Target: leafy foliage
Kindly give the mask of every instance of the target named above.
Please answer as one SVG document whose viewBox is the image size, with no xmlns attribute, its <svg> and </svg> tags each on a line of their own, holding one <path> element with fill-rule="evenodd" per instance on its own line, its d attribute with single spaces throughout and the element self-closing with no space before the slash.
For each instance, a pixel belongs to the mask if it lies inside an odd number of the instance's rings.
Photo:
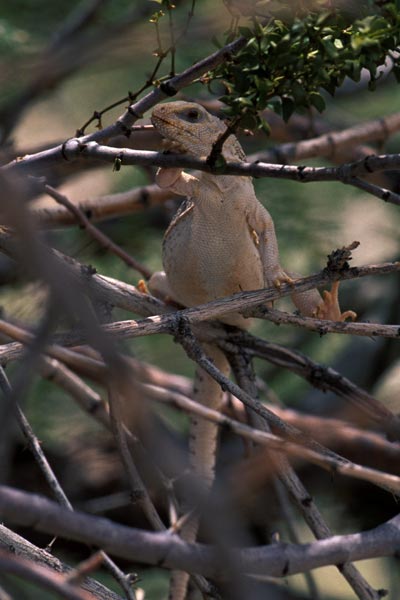
<svg viewBox="0 0 400 600">
<path fill-rule="evenodd" d="M 346 77 L 358 82 L 363 68 L 370 74 L 369 87 L 372 91 L 381 75 L 379 67 L 383 66 L 388 56 L 397 49 L 400 41 L 400 14 L 393 2 L 380 3 L 380 8 L 374 2 L 361 3 L 358 19 L 340 9 L 318 10 L 290 16 L 284 12 L 281 18 L 271 18 L 266 22 L 254 14 L 250 18 L 250 25 L 232 28 L 228 33 L 228 40 L 239 32 L 247 41 L 245 47 L 235 56 L 230 58 L 210 75 L 210 80 L 222 80 L 226 91 L 221 99 L 227 106 L 227 114 L 231 117 L 242 117 L 241 124 L 247 127 L 266 127 L 258 112 L 266 108 L 271 108 L 287 120 L 294 111 L 314 107 L 321 113 L 325 107 L 323 90 L 333 95 Z M 398 56 L 393 53 L 393 73 L 400 80 L 400 65 Z"/>
</svg>

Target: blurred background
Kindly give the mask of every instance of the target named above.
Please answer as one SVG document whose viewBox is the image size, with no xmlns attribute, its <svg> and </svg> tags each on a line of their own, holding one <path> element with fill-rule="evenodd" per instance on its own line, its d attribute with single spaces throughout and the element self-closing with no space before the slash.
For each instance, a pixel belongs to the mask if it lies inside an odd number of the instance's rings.
<svg viewBox="0 0 400 600">
<path fill-rule="evenodd" d="M 110 124 L 126 109 L 129 94 L 135 94 L 150 77 L 161 53 L 170 44 L 169 16 L 159 17 L 160 4 L 146 0 L 76 1 L 57 3 L 46 0 L 13 0 L 0 6 L 0 129 L 2 162 L 47 148 L 74 136 L 94 114 L 124 97 L 124 101 L 101 117 L 102 126 Z M 283 266 L 306 275 L 322 269 L 331 250 L 359 240 L 360 245 L 353 255 L 352 266 L 399 259 L 399 208 L 343 184 L 303 184 L 266 179 L 254 181 L 257 195 L 274 217 Z M 24 401 L 25 412 L 73 506 L 135 526 L 148 527 L 143 516 L 130 505 L 127 482 L 112 437 L 58 387 L 38 377 Z M 319 363 L 328 364 L 370 392 L 397 413 L 400 409 L 400 346 L 393 340 L 331 335 L 322 337 L 304 330 L 257 321 L 252 330 L 264 338 L 301 351 Z M 303 139 L 394 113 L 400 105 L 400 88 L 392 76 L 382 77 L 375 92 L 368 92 L 365 80 L 355 84 L 347 81 L 334 99 L 327 97 L 327 110 L 321 116 L 310 112 L 296 115 L 286 124 L 273 114 L 265 115 L 271 126 L 271 134 L 240 135 L 240 140 L 249 155 L 291 140 Z M 345 533 L 370 528 L 393 516 L 398 510 L 395 499 L 375 487 L 350 480 L 333 481 L 325 472 L 302 464 L 300 474 L 335 533 Z M 178 40 L 175 65 L 176 73 L 214 51 L 217 43 L 222 43 L 232 17 L 223 2 L 176 0 L 173 15 L 173 31 Z M 171 199 L 98 223 L 102 231 L 152 271 L 160 269 L 162 236 L 180 201 Z M 83 165 L 79 168 L 63 169 L 49 173 L 50 182 L 76 204 L 107 194 L 121 192 L 152 183 L 155 170 L 129 166 L 116 171 L 109 165 Z M 316 415 L 342 417 L 346 410 L 336 396 L 316 390 L 291 372 L 260 361 L 255 365 L 267 401 Z M 344 282 L 341 287 L 341 308 L 356 310 L 360 319 L 397 324 L 400 318 L 399 274 Z M 79 225 L 46 228 L 43 234 L 50 245 L 107 275 L 135 285 L 143 277 L 93 240 Z M 40 319 L 44 293 L 39 284 L 21 277 L 13 262 L 0 258 L 0 301 L 5 317 L 18 323 L 35 324 Z M 0 482 L 48 495 L 45 483 L 16 426 L 10 426 L 1 443 Z M 136 358 L 168 372 L 192 379 L 194 368 L 179 346 L 168 336 L 150 336 L 127 342 L 123 348 Z M 257 499 L 240 500 L 255 539 L 262 541 L 264 530 L 284 536 L 285 526 L 274 491 L 267 483 L 259 487 Z M 390 589 L 388 599 L 400 598 L 399 562 L 393 558 L 361 562 L 360 568 L 374 587 Z M 322 600 L 350 600 L 354 594 L 332 567 L 313 573 Z M 122 565 L 138 572 L 147 599 L 158 600 L 165 597 L 168 574 L 161 570 L 135 565 Z M 170 409 L 156 407 L 158 419 L 176 444 L 183 447 L 188 419 Z M 200 101 L 220 115 L 218 86 L 197 83 L 182 91 L 178 98 Z M 18 599 L 53 598 L 51 594 L 0 572 L 0 584 Z M 70 564 L 85 558 L 81 546 L 57 540 L 52 552 Z M 295 575 L 281 584 L 291 597 L 305 600 L 311 596 L 304 577 Z M 224 433 L 220 469 L 227 472 L 232 456 L 240 456 L 240 443 Z M 161 141 L 145 130 L 129 137 L 129 147 L 159 149 Z M 400 152 L 400 135 L 393 135 L 383 144 L 372 144 L 359 152 Z M 353 449 L 352 460 L 370 460 L 381 468 L 400 474 L 399 462 L 380 457 L 357 456 Z M 30 206 L 40 214 L 54 207 L 54 199 L 36 194 Z M 295 514 L 295 526 L 302 542 L 313 538 L 300 518 Z M 51 541 L 46 536 L 18 529 L 40 547 Z M 389 173 L 381 183 L 399 192 L 398 174 Z M 170 74 L 169 56 L 162 63 L 156 79 Z M 103 571 L 98 575 L 110 588 L 117 589 L 112 579 Z M 131 314 L 116 309 L 114 319 L 132 318 Z M 318 165 L 330 164 L 327 157 L 306 162 Z M 87 126 L 86 133 L 96 130 L 96 119 Z M 347 156 L 336 156 L 336 162 L 344 162 Z M 154 489 L 154 500 L 163 506 Z M 14 364 L 6 370 L 13 375 Z M 283 301 L 277 308 L 290 306 Z"/>
</svg>

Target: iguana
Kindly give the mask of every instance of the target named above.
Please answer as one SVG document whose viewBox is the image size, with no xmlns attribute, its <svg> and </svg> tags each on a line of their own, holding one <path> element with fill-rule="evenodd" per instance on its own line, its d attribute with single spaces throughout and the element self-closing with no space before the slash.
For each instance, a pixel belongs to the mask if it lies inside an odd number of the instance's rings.
<svg viewBox="0 0 400 600">
<path fill-rule="evenodd" d="M 160 168 L 155 178 L 158 185 L 186 198 L 165 233 L 162 254 L 164 271 L 156 273 L 149 282 L 150 291 L 164 294 L 188 308 L 242 291 L 274 286 L 279 287 L 282 282 L 293 282 L 294 275 L 284 270 L 279 263 L 278 248 L 273 221 L 269 213 L 257 199 L 251 177 L 216 175 L 203 172 L 195 176 L 176 168 Z M 151 119 L 154 126 L 166 139 L 170 149 L 198 157 L 208 157 L 215 143 L 226 130 L 225 124 L 196 103 L 178 101 L 155 106 Z M 214 478 L 218 428 L 212 423 L 192 416 L 189 442 L 190 464 L 194 474 L 209 488 Z M 292 294 L 292 300 L 302 315 L 335 320 L 343 320 L 356 317 L 352 311 L 341 313 L 337 297 L 338 287 L 335 283 L 331 292 L 324 292 L 323 300 L 317 290 Z M 220 409 L 222 398 L 222 388 L 206 373 L 199 368 L 196 374 L 194 394 L 196 399 L 214 409 Z M 169 600 L 183 600 L 186 596 L 188 574 L 174 571 L 171 580 Z M 245 155 L 235 135 L 230 135 L 223 144 L 223 156 L 226 161 L 245 161 Z M 225 375 L 229 375 L 229 365 L 223 353 L 214 345 L 206 344 L 203 349 Z M 198 518 L 192 516 L 181 530 L 181 537 L 189 542 L 195 541 L 198 527 Z M 221 321 L 244 328 L 248 327 L 248 321 L 237 312 L 225 316 Z"/>
</svg>

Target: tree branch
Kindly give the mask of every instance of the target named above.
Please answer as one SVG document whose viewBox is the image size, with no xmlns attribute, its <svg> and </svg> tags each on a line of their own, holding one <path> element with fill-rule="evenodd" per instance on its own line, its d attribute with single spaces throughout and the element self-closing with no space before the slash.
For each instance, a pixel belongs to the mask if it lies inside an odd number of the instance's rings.
<svg viewBox="0 0 400 600">
<path fill-rule="evenodd" d="M 13 554 L 20 558 L 28 560 L 53 570 L 59 573 L 68 574 L 74 571 L 73 569 L 45 550 L 41 549 L 1 524 L 0 525 L 0 548 L 8 550 L 12 548 Z M 81 587 L 89 592 L 99 600 L 122 600 L 121 597 L 90 577 L 85 577 L 80 583 Z"/>
<path fill-rule="evenodd" d="M 329 159 L 333 159 L 339 154 L 344 152 L 348 154 L 349 148 L 372 141 L 376 141 L 383 142 L 391 135 L 400 130 L 400 113 L 397 112 L 377 119 L 360 123 L 353 126 L 337 131 L 330 131 L 319 136 L 308 139 L 302 139 L 298 141 L 284 143 L 267 150 L 256 153 L 250 156 L 252 162 L 277 162 L 286 164 L 293 161 L 318 157 L 324 157 Z"/>
<path fill-rule="evenodd" d="M 232 55 L 239 51 L 246 43 L 246 38 L 240 37 L 204 59 L 196 63 L 181 73 L 165 81 L 134 104 L 130 105 L 124 114 L 120 116 L 114 124 L 88 135 L 79 138 L 79 143 L 85 144 L 92 142 L 106 141 L 113 136 L 130 134 L 130 127 L 148 110 L 165 98 L 173 96 L 181 89 L 187 86 L 195 80 L 216 67 Z M 61 144 L 51 149 L 38 153 L 33 160 L 29 160 L 31 170 L 33 164 L 36 174 L 43 168 L 62 162 L 66 159 L 65 149 L 68 144 Z M 23 158 L 16 161 L 21 163 L 27 160 Z"/>
<path fill-rule="evenodd" d="M 59 204 L 65 207 L 68 211 L 74 215 L 77 220 L 98 243 L 106 249 L 110 251 L 121 259 L 130 267 L 134 269 L 147 279 L 149 279 L 152 272 L 126 252 L 106 235 L 91 223 L 90 219 L 86 215 L 79 206 L 77 206 L 71 202 L 68 198 L 50 185 L 45 185 L 44 188 L 47 193 Z"/>
<path fill-rule="evenodd" d="M 308 330 L 316 332 L 321 336 L 330 333 L 354 335 L 365 337 L 379 337 L 397 339 L 400 337 L 400 325 L 394 324 L 390 325 L 376 323 L 362 322 L 347 322 L 329 321 L 311 317 L 306 317 L 266 307 L 258 307 L 252 311 L 252 316 L 270 321 L 278 325 L 285 324 L 294 325 Z"/>
<path fill-rule="evenodd" d="M 150 397 L 159 402 L 168 403 L 188 412 L 193 413 L 228 429 L 243 437 L 256 443 L 294 457 L 300 457 L 329 471 L 333 474 L 337 473 L 370 482 L 396 494 L 400 496 L 400 477 L 374 469 L 362 466 L 342 458 L 337 455 L 324 455 L 298 443 L 288 441 L 268 432 L 253 428 L 228 417 L 217 411 L 208 408 L 176 392 L 167 391 L 145 383 L 144 388 L 149 390 Z"/>
<path fill-rule="evenodd" d="M 339 182 L 359 187 L 387 202 L 400 205 L 400 195 L 384 188 L 372 184 L 366 185 L 358 177 L 380 171 L 400 169 L 400 154 L 376 155 L 369 156 L 358 161 L 343 164 L 336 167 L 316 167 L 296 165 L 282 165 L 270 163 L 228 162 L 224 165 L 216 167 L 210 166 L 206 159 L 200 159 L 182 154 L 165 154 L 149 151 L 143 151 L 117 148 L 101 145 L 93 141 L 83 142 L 78 137 L 67 141 L 57 154 L 54 149 L 44 151 L 35 155 L 20 157 L 3 167 L 8 171 L 26 174 L 34 174 L 36 169 L 46 167 L 63 160 L 73 161 L 82 157 L 93 159 L 114 164 L 118 161 L 119 168 L 123 165 L 158 166 L 166 168 L 183 168 L 196 169 L 218 175 L 227 175 L 282 179 L 303 183 L 314 182 Z"/>
<path fill-rule="evenodd" d="M 0 568 L 2 572 L 9 573 L 20 576 L 37 584 L 44 588 L 55 592 L 62 597 L 68 600 L 95 600 L 95 596 L 88 592 L 80 589 L 75 585 L 68 582 L 65 576 L 55 573 L 52 570 L 24 559 L 17 557 L 9 552 L 0 549 Z"/>
<path fill-rule="evenodd" d="M 201 544 L 187 544 L 178 537 L 169 533 L 153 533 L 117 524 L 107 519 L 91 516 L 78 512 L 71 512 L 40 496 L 22 492 L 6 486 L 0 486 L 0 514 L 4 519 L 45 532 L 102 547 L 116 555 L 127 560 L 198 573 L 218 579 L 224 577 L 224 572 L 216 560 L 214 550 Z M 323 566 L 384 556 L 392 556 L 397 553 L 400 543 L 400 514 L 392 519 L 369 531 L 341 536 L 334 536 L 328 539 L 300 545 L 275 543 L 271 545 L 237 550 L 239 564 L 245 573 L 267 576 L 282 577 Z"/>
<path fill-rule="evenodd" d="M 124 192 L 95 197 L 79 201 L 79 208 L 91 222 L 97 222 L 122 216 L 127 214 L 131 214 L 164 203 L 167 199 L 176 197 L 170 191 L 162 190 L 156 185 L 150 185 L 148 186 L 136 187 Z M 46 206 L 41 205 L 32 207 L 32 214 L 38 221 L 38 227 L 55 227 L 78 224 L 79 222 L 78 216 L 71 213 L 67 208 L 61 206 L 45 204 Z"/>
</svg>

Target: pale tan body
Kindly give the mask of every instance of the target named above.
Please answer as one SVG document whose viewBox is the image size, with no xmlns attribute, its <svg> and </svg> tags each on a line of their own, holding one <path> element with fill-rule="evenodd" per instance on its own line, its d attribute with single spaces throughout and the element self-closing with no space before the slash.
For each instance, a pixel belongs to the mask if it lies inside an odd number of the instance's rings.
<svg viewBox="0 0 400 600">
<path fill-rule="evenodd" d="M 282 269 L 279 263 L 278 247 L 272 218 L 256 197 L 251 179 L 247 177 L 217 176 L 205 173 L 195 177 L 178 169 L 159 169 L 156 182 L 162 187 L 187 197 L 187 201 L 173 220 L 165 235 L 163 245 L 163 264 L 165 272 L 154 275 L 149 285 L 151 291 L 161 291 L 185 306 L 194 306 L 242 291 L 280 285 L 282 281 L 292 281 L 292 277 Z M 225 125 L 196 103 L 174 102 L 155 107 L 152 117 L 153 125 L 180 151 L 199 157 L 209 156 L 213 144 L 225 130 Z M 195 474 L 210 487 L 214 476 L 217 435 L 216 425 L 197 418 L 192 424 L 189 447 L 191 464 Z M 303 315 L 342 320 L 349 314 L 341 315 L 336 293 L 325 292 L 324 301 L 316 289 L 300 294 L 293 294 L 293 301 Z M 222 392 L 218 384 L 200 369 L 197 374 L 195 390 L 197 400 L 219 410 L 222 399 Z M 170 600 L 183 600 L 186 595 L 188 575 L 176 572 L 172 578 Z M 244 153 L 234 136 L 229 136 L 223 147 L 224 158 L 233 161 L 245 160 Z M 221 371 L 228 375 L 229 367 L 223 354 L 216 346 L 206 345 L 205 351 Z M 180 533 L 186 541 L 195 541 L 199 521 L 193 517 Z M 224 316 L 224 322 L 246 328 L 248 323 L 239 313 Z"/>
<path fill-rule="evenodd" d="M 266 285 L 260 246 L 256 246 L 256 237 L 275 239 L 272 220 L 263 218 L 263 208 L 254 197 L 258 214 L 254 210 L 252 201 L 254 193 L 248 181 L 242 181 L 242 194 L 246 190 L 249 203 L 244 206 L 241 197 L 237 197 L 235 187 L 235 178 L 230 178 L 229 185 L 217 186 L 218 178 L 206 175 L 199 180 L 186 182 L 186 194 L 195 200 L 167 231 L 164 241 L 163 256 L 163 263 L 172 292 L 184 305 L 191 306 L 209 301 L 245 290 L 259 289 Z M 275 258 L 275 249 L 272 244 L 267 246 L 270 251 L 263 261 L 271 264 L 269 286 L 276 279 L 283 275 Z M 173 185 L 169 187 L 177 193 L 177 187 L 182 192 L 182 181 L 179 186 Z"/>
</svg>

